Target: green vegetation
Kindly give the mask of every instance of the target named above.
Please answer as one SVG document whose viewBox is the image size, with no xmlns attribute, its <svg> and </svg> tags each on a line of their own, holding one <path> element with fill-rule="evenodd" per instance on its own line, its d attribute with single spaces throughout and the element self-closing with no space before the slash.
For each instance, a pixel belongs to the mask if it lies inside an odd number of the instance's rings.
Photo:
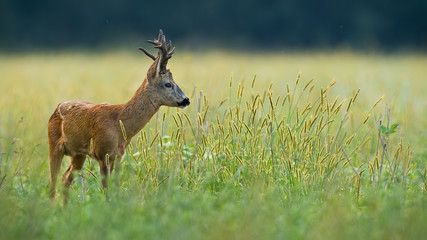
<svg viewBox="0 0 427 240">
<path fill-rule="evenodd" d="M 47 120 L 58 102 L 73 99 L 83 99 L 94 102 L 122 103 L 130 97 L 142 81 L 150 63 L 146 57 L 124 52 L 101 54 L 69 53 L 46 55 L 0 56 L 0 87 L 4 93 L 0 99 L 0 239 L 136 239 L 420 239 L 427 234 L 426 193 L 426 143 L 427 111 L 425 99 L 427 57 L 420 55 L 402 55 L 388 56 L 348 53 L 256 54 L 215 52 L 176 54 L 169 64 L 175 79 L 191 99 L 192 104 L 187 109 L 163 108 L 133 140 L 120 166 L 120 185 L 111 184 L 108 202 L 102 192 L 97 162 L 89 159 L 71 188 L 69 205 L 64 209 L 61 204 L 61 193 L 52 203 L 48 199 L 48 173 Z M 65 158 L 62 173 L 68 165 Z M 114 173 L 110 183 L 117 180 Z"/>
</svg>

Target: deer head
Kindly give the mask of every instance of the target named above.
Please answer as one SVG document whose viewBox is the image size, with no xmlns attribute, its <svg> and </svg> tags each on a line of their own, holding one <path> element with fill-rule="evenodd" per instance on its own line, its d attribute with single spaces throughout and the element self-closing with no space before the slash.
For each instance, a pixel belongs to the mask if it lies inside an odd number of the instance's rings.
<svg viewBox="0 0 427 240">
<path fill-rule="evenodd" d="M 175 82 L 169 69 L 166 68 L 168 60 L 171 58 L 173 53 L 174 53 L 175 47 L 172 48 L 172 44 L 170 40 L 168 45 L 166 44 L 166 40 L 161 29 L 157 40 L 148 40 L 147 42 L 154 44 L 155 48 L 159 49 L 157 57 L 154 56 L 145 49 L 143 48 L 138 48 L 142 51 L 149 57 L 154 60 L 153 64 L 152 64 L 147 73 L 148 86 L 147 87 L 149 91 L 157 94 L 152 94 L 152 100 L 166 106 L 184 108 L 190 104 L 190 102 L 188 98 L 179 87 Z"/>
</svg>

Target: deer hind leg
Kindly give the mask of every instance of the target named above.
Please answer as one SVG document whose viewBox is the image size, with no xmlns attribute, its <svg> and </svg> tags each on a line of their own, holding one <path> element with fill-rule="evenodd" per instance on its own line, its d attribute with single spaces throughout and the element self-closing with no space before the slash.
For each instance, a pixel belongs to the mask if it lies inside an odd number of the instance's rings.
<svg viewBox="0 0 427 240">
<path fill-rule="evenodd" d="M 86 155 L 80 154 L 77 155 L 71 158 L 70 163 L 70 164 L 63 176 L 64 194 L 64 206 L 67 202 L 68 198 L 68 190 L 74 178 L 73 173 L 74 170 L 80 171 L 83 167 L 86 157 Z"/>
<path fill-rule="evenodd" d="M 51 199 L 55 198 L 56 190 L 56 186 L 58 174 L 61 167 L 62 160 L 64 155 L 64 150 L 57 145 L 59 144 L 50 144 L 49 147 L 49 158 L 50 178 L 50 199 Z"/>
<path fill-rule="evenodd" d="M 48 130 L 49 152 L 49 157 L 50 179 L 50 199 L 54 199 L 56 192 L 56 188 L 57 178 L 61 165 L 64 154 L 64 147 L 62 143 L 61 128 L 62 121 L 60 120 L 57 109 L 52 115 L 48 123 Z"/>
</svg>

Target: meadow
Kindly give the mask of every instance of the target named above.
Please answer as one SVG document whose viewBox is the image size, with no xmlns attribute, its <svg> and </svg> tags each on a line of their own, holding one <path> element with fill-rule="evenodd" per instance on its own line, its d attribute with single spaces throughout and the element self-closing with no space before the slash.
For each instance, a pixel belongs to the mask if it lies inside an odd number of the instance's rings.
<svg viewBox="0 0 427 240">
<path fill-rule="evenodd" d="M 63 209 L 60 185 L 55 201 L 48 200 L 48 160 L 47 121 L 59 102 L 74 99 L 96 102 L 123 103 L 131 97 L 143 80 L 152 60 L 138 52 L 116 50 L 107 52 L 59 52 L 0 55 L 0 219 L 0 239 L 421 239 L 427 235 L 426 161 L 427 157 L 427 56 L 420 54 L 373 54 L 341 51 L 329 52 L 254 53 L 219 51 L 199 52 L 177 51 L 168 64 L 176 81 L 190 99 L 191 105 L 184 109 L 162 107 L 145 128 L 134 138 L 123 159 L 119 171 L 120 185 L 110 184 L 108 201 L 102 191 L 98 164 L 89 158 L 71 187 L 69 204 Z M 68 159 L 64 158 L 61 175 L 68 165 Z M 116 182 L 117 175 L 113 174 L 110 183 Z"/>
</svg>

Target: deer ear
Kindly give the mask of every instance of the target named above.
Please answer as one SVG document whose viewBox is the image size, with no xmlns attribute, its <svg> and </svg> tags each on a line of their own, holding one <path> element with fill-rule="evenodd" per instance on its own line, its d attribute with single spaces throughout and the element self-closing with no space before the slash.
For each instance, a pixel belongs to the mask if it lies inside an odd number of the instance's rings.
<svg viewBox="0 0 427 240">
<path fill-rule="evenodd" d="M 156 69 L 156 78 L 160 72 L 160 70 L 162 59 L 162 55 L 160 54 L 158 58 Z"/>
<path fill-rule="evenodd" d="M 160 57 L 158 57 L 153 63 L 150 67 L 147 73 L 147 78 L 149 82 L 150 82 L 157 78 L 157 77 L 160 72 Z"/>
</svg>

